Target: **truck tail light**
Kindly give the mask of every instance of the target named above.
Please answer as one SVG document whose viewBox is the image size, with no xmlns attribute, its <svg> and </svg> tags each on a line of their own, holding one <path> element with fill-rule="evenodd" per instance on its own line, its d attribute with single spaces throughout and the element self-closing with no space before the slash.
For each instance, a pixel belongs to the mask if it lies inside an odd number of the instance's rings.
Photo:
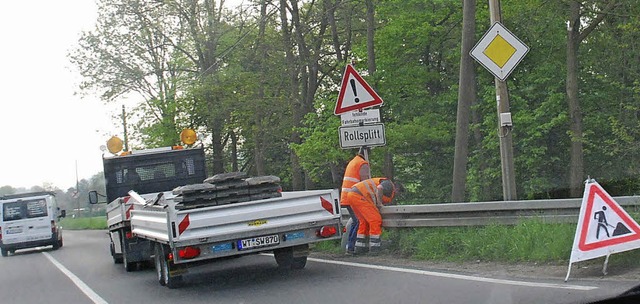
<svg viewBox="0 0 640 304">
<path fill-rule="evenodd" d="M 324 238 L 330 237 L 336 234 L 337 232 L 337 228 L 334 226 L 323 226 L 319 231 L 318 229 L 317 235 Z"/>
<path fill-rule="evenodd" d="M 178 250 L 178 254 L 181 259 L 191 259 L 195 258 L 199 256 L 201 252 L 199 248 L 195 247 L 188 246 Z"/>
<path fill-rule="evenodd" d="M 2 229 L 0 226 L 0 242 L 2 239 Z"/>
<path fill-rule="evenodd" d="M 56 232 L 56 224 L 54 220 L 51 220 L 51 230 L 52 234 L 55 234 Z"/>
</svg>

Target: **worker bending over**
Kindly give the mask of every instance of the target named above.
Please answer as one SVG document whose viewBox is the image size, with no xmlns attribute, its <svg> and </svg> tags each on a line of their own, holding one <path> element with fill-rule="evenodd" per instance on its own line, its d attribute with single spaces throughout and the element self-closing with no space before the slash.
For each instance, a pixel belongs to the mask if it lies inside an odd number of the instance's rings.
<svg viewBox="0 0 640 304">
<path fill-rule="evenodd" d="M 357 218 L 359 223 L 355 245 L 355 254 L 362 254 L 368 252 L 372 254 L 376 254 L 380 252 L 382 225 L 382 218 L 378 208 L 391 203 L 396 193 L 396 188 L 393 182 L 386 178 L 372 178 L 356 183 L 348 194 L 347 199 Z"/>
</svg>

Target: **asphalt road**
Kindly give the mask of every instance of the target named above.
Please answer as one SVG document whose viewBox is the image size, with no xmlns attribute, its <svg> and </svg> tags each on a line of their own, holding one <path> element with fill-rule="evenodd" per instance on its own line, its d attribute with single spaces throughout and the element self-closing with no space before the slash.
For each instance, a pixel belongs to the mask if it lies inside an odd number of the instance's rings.
<svg viewBox="0 0 640 304">
<path fill-rule="evenodd" d="M 154 269 L 149 267 L 127 274 L 121 264 L 114 264 L 108 252 L 108 238 L 105 231 L 64 231 L 64 246 L 56 252 L 47 247 L 33 250 L 22 250 L 11 256 L 0 258 L 0 303 L 260 303 L 474 303 L 581 303 L 621 293 L 637 283 L 628 281 L 586 280 L 564 282 L 560 281 L 497 279 L 459 273 L 448 273 L 422 269 L 363 264 L 356 258 L 346 261 L 310 258 L 306 268 L 300 271 L 280 271 L 271 255 L 256 255 L 218 262 L 195 268 L 185 276 L 185 286 L 178 289 L 169 289 L 158 284 Z"/>
</svg>

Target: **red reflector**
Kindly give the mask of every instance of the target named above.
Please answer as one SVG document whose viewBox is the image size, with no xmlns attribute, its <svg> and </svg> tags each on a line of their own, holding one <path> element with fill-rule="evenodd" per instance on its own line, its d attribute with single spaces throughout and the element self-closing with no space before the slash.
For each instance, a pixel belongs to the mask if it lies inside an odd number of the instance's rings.
<svg viewBox="0 0 640 304">
<path fill-rule="evenodd" d="M 337 231 L 336 227 L 332 226 L 324 226 L 318 231 L 318 235 L 325 238 L 335 235 L 337 232 Z"/>
<path fill-rule="evenodd" d="M 187 229 L 190 224 L 189 214 L 187 214 L 179 224 L 178 227 L 178 234 L 180 235 Z"/>
<path fill-rule="evenodd" d="M 178 252 L 180 258 L 185 259 L 191 259 L 199 256 L 200 254 L 200 248 L 190 247 L 191 246 L 180 249 Z"/>
<path fill-rule="evenodd" d="M 130 231 L 125 233 L 125 237 L 128 239 L 130 239 L 134 237 L 133 233 Z"/>
<path fill-rule="evenodd" d="M 169 253 L 168 256 L 168 260 L 172 261 L 174 257 L 173 254 L 174 253 Z"/>
<path fill-rule="evenodd" d="M 326 210 L 332 214 L 334 214 L 333 208 L 333 204 L 332 204 L 327 200 L 322 197 L 320 197 L 322 207 Z"/>
</svg>

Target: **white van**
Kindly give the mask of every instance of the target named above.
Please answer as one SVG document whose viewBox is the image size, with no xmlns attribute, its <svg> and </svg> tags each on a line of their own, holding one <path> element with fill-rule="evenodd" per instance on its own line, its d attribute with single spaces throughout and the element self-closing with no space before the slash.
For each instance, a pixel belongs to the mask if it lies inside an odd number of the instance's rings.
<svg viewBox="0 0 640 304">
<path fill-rule="evenodd" d="M 58 249 L 63 246 L 62 230 L 58 223 L 59 219 L 65 216 L 65 210 L 60 211 L 57 205 L 55 196 L 53 192 L 35 192 L 19 194 L 0 196 L 0 251 L 3 257 L 5 257 L 19 249 L 31 248 L 35 247 L 52 245 L 54 250 Z"/>
</svg>

